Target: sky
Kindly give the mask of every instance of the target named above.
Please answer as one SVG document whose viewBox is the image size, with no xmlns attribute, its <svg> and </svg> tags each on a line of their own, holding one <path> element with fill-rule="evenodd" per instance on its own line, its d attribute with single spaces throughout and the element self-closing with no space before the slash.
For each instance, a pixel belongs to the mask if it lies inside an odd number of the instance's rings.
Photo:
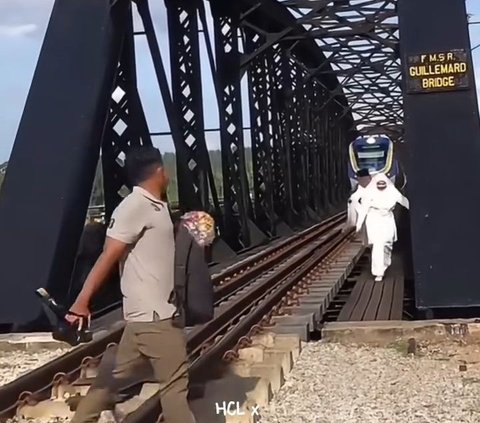
<svg viewBox="0 0 480 423">
<path fill-rule="evenodd" d="M 8 159 L 12 148 L 47 26 L 54 0 L 0 0 L 0 163 Z M 139 88 L 148 121 L 152 132 L 165 132 L 169 131 L 159 92 L 145 40 L 140 39 L 136 44 Z M 205 116 L 206 128 L 219 128 L 217 108 L 208 107 L 216 102 L 208 61 L 204 60 L 202 64 L 202 73 L 203 99 L 206 111 Z M 168 64 L 168 34 L 166 30 L 166 20 L 163 1 L 150 1 L 162 55 L 163 54 Z M 466 0 L 468 12 L 473 16 L 471 21 L 480 21 L 480 0 Z M 156 137 L 153 142 L 164 151 L 174 151 L 169 137 Z M 473 53 L 478 92 L 480 92 L 480 46 Z M 470 30 L 472 47 L 480 45 L 480 25 L 471 25 Z M 219 148 L 219 133 L 209 133 L 207 137 L 208 148 Z M 248 126 L 248 112 L 244 107 L 244 126 Z M 202 41 L 201 54 L 207 54 Z M 249 136 L 247 130 L 245 134 L 247 145 Z M 245 82 L 241 90 L 246 93 Z"/>
</svg>

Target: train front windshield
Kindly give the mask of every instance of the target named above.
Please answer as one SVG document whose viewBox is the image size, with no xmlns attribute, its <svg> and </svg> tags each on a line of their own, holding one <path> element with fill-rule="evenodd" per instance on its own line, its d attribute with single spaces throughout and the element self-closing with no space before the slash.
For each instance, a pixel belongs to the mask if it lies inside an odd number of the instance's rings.
<svg viewBox="0 0 480 423">
<path fill-rule="evenodd" d="M 356 147 L 355 156 L 356 161 L 358 169 L 368 169 L 370 173 L 378 172 L 383 171 L 387 165 L 387 159 L 388 155 L 389 145 L 376 144 L 374 145 L 364 145 Z"/>
</svg>

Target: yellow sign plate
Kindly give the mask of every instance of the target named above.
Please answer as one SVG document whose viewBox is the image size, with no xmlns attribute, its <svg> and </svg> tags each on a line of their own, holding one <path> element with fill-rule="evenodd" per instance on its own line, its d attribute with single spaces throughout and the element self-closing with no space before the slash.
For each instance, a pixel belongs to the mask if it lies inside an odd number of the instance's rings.
<svg viewBox="0 0 480 423">
<path fill-rule="evenodd" d="M 408 56 L 407 61 L 406 83 L 407 93 L 426 93 L 442 91 L 451 91 L 468 89 L 470 87 L 469 78 L 470 66 L 468 62 L 468 56 L 466 50 L 452 50 L 447 52 L 418 54 L 413 56 Z"/>
</svg>

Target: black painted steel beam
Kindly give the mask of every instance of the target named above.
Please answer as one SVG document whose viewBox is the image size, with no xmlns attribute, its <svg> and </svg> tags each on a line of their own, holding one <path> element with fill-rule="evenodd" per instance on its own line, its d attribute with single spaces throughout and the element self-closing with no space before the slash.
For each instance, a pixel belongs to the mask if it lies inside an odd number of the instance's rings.
<svg viewBox="0 0 480 423">
<path fill-rule="evenodd" d="M 166 0 L 170 39 L 170 61 L 172 81 L 172 92 L 173 104 L 176 109 L 176 114 L 180 117 L 184 150 L 187 156 L 177 155 L 177 162 L 185 161 L 191 176 L 190 180 L 184 181 L 185 176 L 182 172 L 178 172 L 179 187 L 192 182 L 199 201 L 198 209 L 210 210 L 210 195 L 211 193 L 217 216 L 221 218 L 221 212 L 219 204 L 205 138 L 204 117 L 202 93 L 198 17 L 198 2 L 194 0 Z M 183 199 L 189 193 L 183 193 L 179 196 Z"/>
<path fill-rule="evenodd" d="M 210 3 L 214 23 L 217 95 L 219 102 L 220 124 L 223 176 L 225 228 L 228 243 L 236 249 L 245 248 L 253 244 L 250 219 L 254 216 L 250 198 L 245 163 L 243 124 L 242 112 L 240 74 L 240 56 L 238 35 L 240 20 L 240 10 L 237 3 L 228 4 L 217 0 Z"/>
<path fill-rule="evenodd" d="M 144 145 L 152 145 L 151 138 L 138 91 L 137 86 L 134 39 L 133 34 L 133 23 L 131 13 L 123 37 L 123 46 L 111 94 L 110 106 L 104 134 L 102 141 L 102 166 L 104 186 L 105 218 L 108 223 L 113 211 L 122 200 L 125 195 L 132 187 L 124 170 L 124 159 L 129 148 Z"/>
<path fill-rule="evenodd" d="M 264 54 L 256 57 L 249 67 L 249 98 L 251 129 L 253 173 L 255 220 L 261 229 L 271 236 L 276 235 L 276 221 L 273 192 L 273 175 L 272 139 L 275 129 L 271 121 L 272 116 L 269 110 L 269 103 L 273 100 L 269 96 L 269 89 L 272 81 L 268 73 L 267 58 Z M 245 33 L 245 43 L 247 51 L 255 51 L 262 39 L 262 37 L 246 28 Z"/>
<path fill-rule="evenodd" d="M 110 0 L 56 0 L 12 152 L 0 199 L 0 267 L 2 271 L 2 282 L 0 286 L 0 324 L 23 324 L 37 318 L 41 311 L 40 304 L 35 295 L 36 288 L 44 287 L 55 293 L 60 301 L 66 295 L 79 241 L 83 228 L 102 140 L 110 99 L 112 83 L 115 77 L 124 33 L 130 10 L 129 3 L 121 1 L 112 6 Z"/>
<path fill-rule="evenodd" d="M 315 72 L 335 77 L 341 85 L 338 89 L 328 88 L 334 101 L 345 109 L 344 116 L 349 119 L 354 115 L 350 130 L 359 130 L 365 133 L 385 133 L 395 140 L 403 140 L 403 119 L 399 44 L 398 21 L 396 6 L 397 0 L 359 0 L 355 2 L 329 2 L 325 0 L 279 0 L 278 2 L 292 12 L 296 18 L 296 24 L 305 29 L 304 33 L 292 31 L 282 37 L 282 43 L 291 43 L 308 39 L 318 44 L 327 56 L 326 63 L 321 63 Z M 337 99 L 336 95 L 345 96 L 346 102 Z M 311 70 L 315 68 L 303 61 Z M 289 27 L 295 26 L 290 22 Z"/>
<path fill-rule="evenodd" d="M 14 305 L 24 300 L 31 313 L 18 313 L 11 304 L 0 310 L 0 323 L 26 321 L 37 316 L 39 308 L 32 294 L 37 286 L 46 286 L 61 300 L 66 292 L 86 212 L 99 153 L 102 148 L 107 220 L 122 197 L 121 188 L 130 188 L 121 162 L 130 147 L 152 143 L 137 87 L 134 36 L 143 35 L 147 41 L 176 153 L 180 210 L 207 209 L 220 220 L 220 235 L 235 250 L 256 246 L 268 237 L 289 232 L 291 227 L 304 226 L 332 212 L 345 202 L 347 147 L 356 130 L 376 131 L 380 123 L 395 138 L 401 137 L 402 110 L 398 58 L 398 39 L 392 0 L 360 0 L 355 6 L 347 2 L 287 0 L 211 0 L 208 13 L 203 0 L 165 0 L 170 58 L 170 76 L 166 72 L 148 0 L 135 0 L 144 30 L 133 31 L 130 0 L 57 0 L 27 103 L 0 200 L 0 236 L 7 241 L 0 263 L 8 281 L 0 286 L 0 293 L 13 289 Z M 208 62 L 216 95 L 221 139 L 224 209 L 220 207 L 206 142 L 205 116 L 213 110 L 203 105 L 202 62 Z M 249 110 L 253 163 L 252 176 L 246 173 L 243 109 Z M 34 220 L 24 199 L 48 212 Z M 20 236 L 8 222 L 15 218 L 24 222 Z M 242 78 L 248 79 L 248 96 L 242 96 Z M 205 40 L 206 57 L 201 57 L 200 32 Z M 28 244 L 32 238 L 41 248 Z M 20 246 L 11 247 L 17 238 Z"/>
<path fill-rule="evenodd" d="M 412 245 L 417 308 L 423 309 L 480 307 L 480 287 L 476 278 L 479 263 L 478 244 L 480 228 L 477 224 L 480 194 L 477 188 L 480 183 L 480 125 L 475 75 L 470 49 L 470 43 L 465 2 L 445 0 L 400 0 L 398 5 L 402 43 L 403 74 L 408 78 L 405 82 L 406 87 L 413 83 L 408 76 L 413 68 L 423 68 L 422 59 L 430 61 L 429 67 L 434 72 L 443 63 L 437 53 L 457 52 L 456 63 L 465 63 L 467 85 L 463 87 L 439 87 L 438 80 L 444 81 L 444 75 L 432 75 L 422 80 L 438 85 L 423 89 L 422 83 L 414 91 L 410 86 L 404 96 L 408 153 L 407 172 L 409 179 L 408 192 L 411 206 L 410 217 L 412 232 Z"/>
<path fill-rule="evenodd" d="M 177 155 L 177 171 L 180 176 L 178 183 L 179 203 L 182 211 L 193 210 L 202 208 L 201 198 L 194 181 L 194 176 L 189 168 L 188 157 L 188 149 L 182 137 L 181 120 L 181 116 L 178 110 L 173 103 L 169 85 L 161 52 L 156 35 L 151 13 L 148 1 L 137 0 L 136 3 L 143 25 L 153 63 L 155 73 L 162 98 L 173 141 Z"/>
</svg>

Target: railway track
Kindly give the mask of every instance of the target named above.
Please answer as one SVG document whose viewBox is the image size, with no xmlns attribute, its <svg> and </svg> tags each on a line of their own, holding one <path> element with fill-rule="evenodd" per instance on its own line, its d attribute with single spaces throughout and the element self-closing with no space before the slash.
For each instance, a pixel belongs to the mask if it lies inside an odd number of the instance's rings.
<svg viewBox="0 0 480 423">
<path fill-rule="evenodd" d="M 235 360 L 239 349 L 249 344 L 249 337 L 272 323 L 273 316 L 283 314 L 296 302 L 311 274 L 327 267 L 352 238 L 352 233 L 343 229 L 345 214 L 341 213 L 320 224 L 316 225 L 214 275 L 216 309 L 214 319 L 209 323 L 188 331 L 187 342 L 191 364 L 190 370 L 193 383 L 200 382 L 208 377 L 218 363 Z M 123 331 L 122 326 L 87 344 L 77 347 L 70 352 L 0 388 L 0 422 L 16 416 L 20 418 L 53 418 L 68 415 L 96 378 L 110 377 L 116 345 Z M 121 390 L 124 400 L 132 397 L 142 389 L 141 401 L 129 409 L 129 413 L 124 422 L 129 423 L 150 423 L 156 421 L 161 412 L 156 392 L 155 382 L 147 370 L 138 374 L 134 380 L 126 381 Z"/>
</svg>

